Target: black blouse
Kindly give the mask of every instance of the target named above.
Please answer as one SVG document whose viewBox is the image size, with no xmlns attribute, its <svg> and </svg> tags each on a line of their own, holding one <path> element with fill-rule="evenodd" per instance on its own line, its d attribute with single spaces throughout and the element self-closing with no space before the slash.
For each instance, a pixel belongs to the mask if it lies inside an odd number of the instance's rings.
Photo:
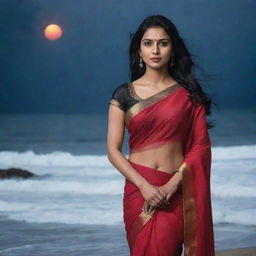
<svg viewBox="0 0 256 256">
<path fill-rule="evenodd" d="M 129 83 L 123 83 L 115 88 L 115 90 L 113 91 L 111 99 L 109 100 L 109 104 L 112 104 L 118 107 L 123 111 L 126 113 L 131 107 L 140 101 L 141 100 L 137 99 L 133 96 L 132 95 L 130 86 L 129 88 Z"/>
</svg>

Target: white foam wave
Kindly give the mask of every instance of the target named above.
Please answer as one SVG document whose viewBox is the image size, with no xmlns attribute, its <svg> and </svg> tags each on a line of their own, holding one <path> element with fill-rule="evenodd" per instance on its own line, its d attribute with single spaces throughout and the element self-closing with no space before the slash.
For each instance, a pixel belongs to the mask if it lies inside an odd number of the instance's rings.
<svg viewBox="0 0 256 256">
<path fill-rule="evenodd" d="M 51 153 L 47 154 L 35 154 L 32 150 L 21 153 L 13 151 L 4 151 L 0 152 L 1 166 L 14 166 L 18 167 L 27 166 L 53 167 L 85 167 L 83 166 L 91 167 L 95 167 L 97 164 L 97 167 L 105 167 L 110 164 L 108 159 L 107 159 L 106 155 L 99 156 L 93 155 L 73 155 L 68 152 L 55 151 Z"/>
<path fill-rule="evenodd" d="M 35 203 L 29 203 L 15 202 L 11 203 L 3 201 L 0 201 L 0 213 L 7 215 L 9 219 L 21 221 L 25 221 L 31 223 L 54 223 L 77 224 L 104 224 L 109 225 L 118 224 L 122 223 L 122 207 L 121 202 L 116 203 L 111 200 L 104 204 L 104 202 L 99 200 L 90 203 L 81 201 L 76 202 L 63 198 L 61 201 L 49 200 L 50 199 Z"/>
<path fill-rule="evenodd" d="M 211 190 L 213 195 L 220 197 L 239 198 L 239 197 L 254 198 L 256 197 L 256 191 L 254 187 L 248 187 L 231 183 L 227 183 L 229 184 L 217 184 L 212 186 L 212 190 Z"/>
<path fill-rule="evenodd" d="M 0 201 L 0 208 L 3 212 L 3 210 L 9 212 L 9 211 L 13 212 L 17 212 L 21 211 L 28 210 L 34 206 L 32 203 L 18 202 L 12 202 Z"/>
<path fill-rule="evenodd" d="M 217 147 L 213 147 L 212 150 L 213 160 L 217 161 L 222 160 L 232 160 L 247 159 L 251 159 L 256 160 L 256 145 L 239 145 L 241 146 L 236 146 L 220 147 L 222 146 Z"/>
<path fill-rule="evenodd" d="M 106 155 L 99 156 L 95 155 L 73 155 L 69 152 L 55 151 L 51 153 L 47 154 L 35 154 L 32 150 L 20 153 L 13 151 L 4 151 L 0 152 L 1 166 L 14 166 L 18 167 L 27 166 L 54 167 L 96 167 L 94 166 L 101 167 L 111 166 L 111 165 Z M 245 145 L 243 146 L 214 147 L 212 147 L 213 161 L 226 160 L 234 160 L 251 159 L 256 160 L 256 145 Z"/>
<path fill-rule="evenodd" d="M 53 152 L 49 154 L 35 154 L 32 150 L 22 153 L 7 151 L 0 153 L 0 168 L 18 167 L 26 169 L 40 175 L 49 173 L 52 175 L 41 179 L 15 180 L 0 180 L 0 193 L 2 198 L 0 202 L 0 213 L 6 215 L 12 219 L 39 223 L 56 222 L 78 224 L 119 224 L 123 221 L 121 196 L 123 192 L 124 180 L 111 164 L 106 156 L 86 155 L 75 156 L 67 152 Z M 214 200 L 212 205 L 218 208 L 213 210 L 214 223 L 228 223 L 250 225 L 256 225 L 255 216 L 255 210 L 249 209 L 255 200 L 256 194 L 254 183 L 255 179 L 256 145 L 251 146 L 213 147 L 213 162 L 211 187 Z"/>
<path fill-rule="evenodd" d="M 95 194 L 93 195 L 101 194 L 105 194 L 114 195 L 121 194 L 123 189 L 123 180 L 116 180 L 104 181 L 96 180 L 92 182 L 80 181 L 66 181 L 44 180 L 5 180 L 1 181 L 0 192 L 7 192 L 22 193 L 26 192 L 33 193 L 43 193 L 47 194 L 52 193 L 77 194 Z"/>
<path fill-rule="evenodd" d="M 32 223 L 54 223 L 77 224 L 103 224 L 110 225 L 123 223 L 123 219 L 122 204 L 121 200 L 114 203 L 109 201 L 105 204 L 101 201 L 96 201 L 89 204 L 81 202 L 74 203 L 64 200 L 66 201 L 58 202 L 45 201 L 37 204 L 31 203 L 23 203 L 19 202 L 11 203 L 3 201 L 0 201 L 0 206 L 1 212 L 7 214 L 10 219 L 29 222 Z M 251 217 L 256 215 L 256 209 L 232 210 L 223 207 L 218 209 L 213 208 L 213 218 L 214 224 L 227 223 L 231 224 L 254 225 L 256 226 L 256 219 Z"/>
</svg>

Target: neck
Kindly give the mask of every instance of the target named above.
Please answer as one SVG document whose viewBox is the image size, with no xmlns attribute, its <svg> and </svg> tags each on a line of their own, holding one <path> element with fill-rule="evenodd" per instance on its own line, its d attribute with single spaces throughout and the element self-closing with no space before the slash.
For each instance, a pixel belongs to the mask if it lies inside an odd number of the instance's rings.
<svg viewBox="0 0 256 256">
<path fill-rule="evenodd" d="M 160 69 L 153 69 L 149 67 L 147 67 L 144 75 L 143 76 L 144 79 L 146 83 L 153 84 L 156 86 L 162 87 L 164 85 L 168 85 L 173 81 L 174 81 L 170 76 L 168 72 L 167 67 L 164 67 Z"/>
</svg>

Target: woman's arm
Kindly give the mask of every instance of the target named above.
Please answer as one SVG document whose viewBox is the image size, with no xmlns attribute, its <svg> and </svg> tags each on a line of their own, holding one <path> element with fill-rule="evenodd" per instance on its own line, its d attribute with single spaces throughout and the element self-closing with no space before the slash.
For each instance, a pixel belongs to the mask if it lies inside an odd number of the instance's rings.
<svg viewBox="0 0 256 256">
<path fill-rule="evenodd" d="M 140 189 L 141 193 L 145 200 L 152 204 L 162 204 L 161 201 L 164 198 L 157 187 L 151 184 L 142 176 L 135 170 L 123 154 L 122 151 L 123 142 L 125 129 L 125 112 L 120 108 L 115 105 L 110 104 L 109 110 L 108 121 L 107 146 L 107 152 L 109 161 L 115 166 L 117 170 L 131 182 Z"/>
<path fill-rule="evenodd" d="M 147 182 L 131 165 L 125 156 L 123 155 L 122 150 L 125 129 L 124 112 L 119 108 L 110 104 L 109 110 L 108 121 L 107 145 L 107 152 L 109 161 L 114 165 L 119 172 L 135 185 L 139 188 L 145 183 Z"/>
<path fill-rule="evenodd" d="M 188 167 L 187 163 L 185 162 L 183 162 L 177 170 L 177 171 L 167 183 L 168 185 L 172 186 L 173 183 L 178 188 L 182 183 L 182 179 L 183 171 L 185 171 Z"/>
</svg>

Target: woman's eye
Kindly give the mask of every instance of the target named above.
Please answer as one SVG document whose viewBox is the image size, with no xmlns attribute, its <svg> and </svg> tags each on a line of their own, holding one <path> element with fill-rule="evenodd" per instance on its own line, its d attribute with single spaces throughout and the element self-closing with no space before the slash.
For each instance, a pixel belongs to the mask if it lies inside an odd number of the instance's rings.
<svg viewBox="0 0 256 256">
<path fill-rule="evenodd" d="M 168 44 L 168 42 L 161 42 L 160 44 L 164 46 L 167 46 Z M 151 42 L 145 42 L 144 45 L 147 46 L 151 45 Z"/>
<path fill-rule="evenodd" d="M 168 42 L 162 42 L 160 43 L 164 46 L 167 46 L 168 44 Z"/>
</svg>

